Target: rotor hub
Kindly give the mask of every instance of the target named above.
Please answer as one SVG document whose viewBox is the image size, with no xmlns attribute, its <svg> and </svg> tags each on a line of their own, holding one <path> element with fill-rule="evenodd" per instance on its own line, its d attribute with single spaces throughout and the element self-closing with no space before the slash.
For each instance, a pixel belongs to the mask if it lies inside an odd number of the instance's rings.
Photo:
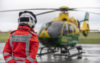
<svg viewBox="0 0 100 63">
<path fill-rule="evenodd" d="M 70 8 L 66 6 L 63 6 L 59 8 L 61 9 L 59 10 L 64 11 L 68 11 L 69 9 Z"/>
</svg>

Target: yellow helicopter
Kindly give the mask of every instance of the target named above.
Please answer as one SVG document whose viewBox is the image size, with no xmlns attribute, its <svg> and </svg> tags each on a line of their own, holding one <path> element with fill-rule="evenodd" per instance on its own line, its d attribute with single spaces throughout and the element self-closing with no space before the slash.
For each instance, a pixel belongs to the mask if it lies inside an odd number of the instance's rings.
<svg viewBox="0 0 100 63">
<path fill-rule="evenodd" d="M 54 54 L 54 56 L 59 55 L 68 56 L 66 57 L 70 58 L 74 56 L 78 56 L 79 59 L 82 58 L 81 54 L 83 53 L 82 48 L 81 46 L 76 46 L 76 45 L 78 42 L 79 35 L 81 32 L 84 36 L 88 36 L 88 34 L 90 30 L 88 22 L 89 18 L 89 13 L 87 12 L 85 13 L 85 17 L 83 21 L 79 21 L 76 19 L 72 17 L 69 17 L 68 11 L 78 11 L 77 8 L 69 8 L 65 6 L 63 6 L 61 7 L 56 9 L 54 8 L 40 8 L 26 9 L 22 9 L 10 10 L 0 11 L 1 12 L 9 12 L 16 11 L 31 10 L 50 10 L 52 11 L 48 11 L 36 14 L 36 16 L 42 15 L 45 14 L 54 12 L 58 11 L 62 11 L 61 12 L 57 18 L 55 18 L 51 21 L 43 25 L 38 33 L 38 36 L 40 43 L 43 43 L 41 44 L 45 46 L 40 48 L 40 53 L 37 55 L 41 56 L 49 53 L 54 53 L 58 51 L 60 51 L 60 54 Z M 76 48 L 78 52 L 72 55 L 70 54 L 70 50 L 74 48 Z M 46 47 L 47 51 L 48 52 L 43 53 L 43 51 Z M 84 22 L 82 24 L 82 27 L 80 26 L 80 22 Z"/>
<path fill-rule="evenodd" d="M 75 10 L 70 8 L 69 8 L 65 6 L 63 6 L 59 9 L 56 9 L 62 12 L 59 14 L 59 17 L 53 19 L 52 21 L 45 24 L 41 27 L 41 31 L 40 29 L 38 36 L 41 44 L 42 43 L 44 46 L 46 46 L 42 48 L 41 49 L 39 56 L 40 54 L 40 56 L 48 53 L 56 51 L 56 48 L 60 48 L 61 52 L 59 55 L 65 54 L 63 55 L 66 56 L 65 53 L 68 54 L 66 53 L 70 54 L 69 51 L 70 49 L 67 48 L 75 48 L 76 44 L 78 43 L 79 33 L 82 32 L 84 36 L 87 36 L 89 32 L 90 31 L 88 22 L 89 14 L 90 13 L 86 12 L 84 20 L 82 21 L 83 23 L 82 27 L 80 27 L 80 22 L 74 18 L 73 17 L 69 17 L 68 12 L 68 11 Z M 77 54 L 79 59 L 80 58 L 82 57 L 80 56 L 79 55 L 83 53 L 82 51 L 82 47 L 81 46 L 77 46 L 78 53 L 73 55 L 68 55 L 68 57 L 74 56 L 76 55 L 77 57 Z M 43 48 L 44 50 L 45 47 L 47 48 L 49 48 L 47 49 L 51 51 L 44 53 L 42 53 Z M 56 55 L 58 55 L 57 53 Z"/>
<path fill-rule="evenodd" d="M 87 12 L 83 21 L 83 25 L 81 28 L 80 25 L 79 21 L 72 17 L 70 17 L 68 16 L 68 12 L 65 11 L 73 10 L 68 8 L 69 7 L 64 6 L 59 9 L 61 9 L 61 13 L 60 13 L 59 17 L 55 18 L 50 22 L 49 22 L 44 25 L 43 26 L 40 31 L 38 35 L 39 38 L 41 43 L 46 44 L 44 45 L 48 47 L 51 46 L 59 46 L 57 47 L 64 46 L 74 46 L 78 41 L 78 37 L 80 32 L 82 32 L 84 36 L 87 36 L 89 31 L 90 31 L 88 21 L 89 14 Z"/>
</svg>

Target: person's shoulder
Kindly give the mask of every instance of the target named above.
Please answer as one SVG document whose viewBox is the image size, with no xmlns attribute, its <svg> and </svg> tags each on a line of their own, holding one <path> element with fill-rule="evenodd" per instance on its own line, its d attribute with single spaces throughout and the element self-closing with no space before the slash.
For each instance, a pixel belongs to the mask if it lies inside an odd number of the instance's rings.
<svg viewBox="0 0 100 63">
<path fill-rule="evenodd" d="M 10 34 L 13 34 L 16 30 L 12 31 L 11 30 Z"/>
<path fill-rule="evenodd" d="M 35 36 L 36 34 L 36 32 L 32 31 L 30 31 L 31 34 Z"/>
</svg>

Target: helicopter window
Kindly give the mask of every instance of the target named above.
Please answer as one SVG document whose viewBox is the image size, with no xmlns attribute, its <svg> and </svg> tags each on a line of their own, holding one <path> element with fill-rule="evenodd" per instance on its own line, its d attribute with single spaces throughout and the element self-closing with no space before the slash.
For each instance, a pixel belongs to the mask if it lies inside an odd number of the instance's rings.
<svg viewBox="0 0 100 63">
<path fill-rule="evenodd" d="M 78 20 L 78 28 L 80 28 L 80 22 Z"/>
<path fill-rule="evenodd" d="M 57 22 L 59 21 L 55 22 L 51 22 L 53 23 L 48 27 L 48 31 L 49 35 L 54 37 L 55 36 L 60 36 L 62 28 L 64 22 L 61 21 Z"/>
<path fill-rule="evenodd" d="M 48 27 L 53 23 L 51 22 L 50 22 L 46 24 L 46 29 L 47 31 Z"/>
<path fill-rule="evenodd" d="M 39 32 L 39 35 L 42 31 L 42 29 L 43 31 L 46 27 L 45 23 L 41 28 Z"/>
<path fill-rule="evenodd" d="M 64 28 L 64 30 L 63 35 L 67 35 L 68 31 L 68 25 L 66 24 Z"/>
<path fill-rule="evenodd" d="M 69 25 L 68 29 L 69 27 L 69 33 L 72 33 L 73 29 L 73 28 L 69 23 L 68 27 Z"/>
<path fill-rule="evenodd" d="M 76 31 L 76 27 L 74 25 L 74 34 Z"/>
<path fill-rule="evenodd" d="M 47 31 L 48 27 L 53 23 L 51 22 L 44 24 L 41 28 L 39 32 L 39 35 L 42 31 L 42 30 L 46 29 Z"/>
</svg>

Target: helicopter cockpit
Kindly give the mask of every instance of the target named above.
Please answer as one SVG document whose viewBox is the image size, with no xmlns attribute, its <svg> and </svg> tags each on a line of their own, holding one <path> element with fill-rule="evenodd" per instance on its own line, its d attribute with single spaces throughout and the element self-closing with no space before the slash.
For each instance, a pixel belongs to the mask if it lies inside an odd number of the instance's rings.
<svg viewBox="0 0 100 63">
<path fill-rule="evenodd" d="M 51 37 L 55 37 L 63 35 L 73 34 L 77 32 L 77 27 L 70 23 L 62 21 L 54 21 L 56 22 L 52 21 L 53 22 L 49 22 L 42 26 L 42 27 L 39 33 L 40 35 L 43 30 L 47 30 L 48 35 Z"/>
</svg>

